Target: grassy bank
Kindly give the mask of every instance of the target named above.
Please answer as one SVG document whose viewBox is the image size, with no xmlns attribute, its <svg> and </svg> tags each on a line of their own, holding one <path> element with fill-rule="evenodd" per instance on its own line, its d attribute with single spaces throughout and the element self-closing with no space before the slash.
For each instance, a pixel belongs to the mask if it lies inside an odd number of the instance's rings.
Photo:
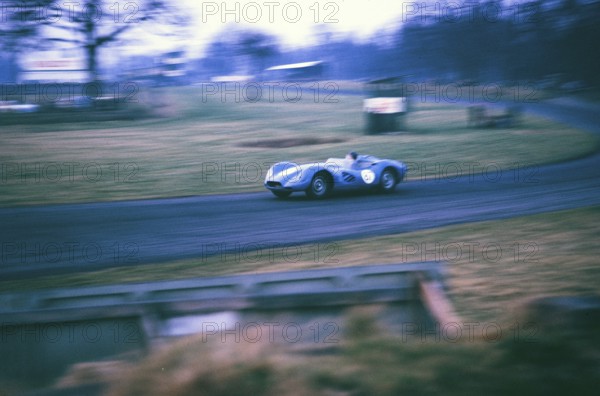
<svg viewBox="0 0 600 396">
<path fill-rule="evenodd" d="M 283 160 L 310 162 L 343 155 L 350 150 L 403 160 L 418 167 L 419 171 L 408 177 L 450 176 L 453 172 L 480 171 L 488 166 L 507 168 L 559 161 L 584 155 L 597 149 L 597 140 L 577 130 L 542 119 L 526 116 L 517 129 L 467 129 L 467 111 L 462 107 L 441 103 L 415 103 L 406 123 L 406 132 L 392 135 L 365 136 L 361 97 L 343 95 L 322 89 L 316 97 L 314 89 L 305 88 L 301 99 L 296 102 L 285 100 L 278 94 L 253 102 L 232 96 L 209 95 L 197 86 L 159 89 L 140 93 L 139 102 L 155 109 L 157 117 L 133 120 L 4 126 L 0 138 L 0 162 L 1 206 L 100 201 L 254 191 L 261 191 L 264 174 L 272 163 Z"/>
<path fill-rule="evenodd" d="M 511 314 L 511 308 L 530 298 L 547 295 L 593 294 L 599 292 L 600 276 L 597 261 L 600 249 L 595 242 L 600 234 L 600 207 L 529 216 L 508 220 L 483 222 L 374 238 L 295 246 L 294 254 L 286 254 L 282 248 L 211 257 L 158 264 L 117 268 L 94 272 L 45 277 L 22 281 L 0 282 L 0 290 L 6 291 L 150 281 L 313 268 L 439 260 L 447 262 L 449 294 L 459 313 L 466 318 L 477 320 L 493 320 Z"/>
<path fill-rule="evenodd" d="M 600 352 L 595 331 L 583 330 L 562 317 L 548 319 L 562 321 L 557 331 L 522 315 L 522 304 L 532 298 L 554 295 L 597 295 L 600 278 L 597 260 L 600 250 L 596 242 L 600 229 L 600 206 L 506 220 L 484 222 L 410 233 L 320 245 L 323 254 L 315 256 L 315 245 L 298 246 L 303 253 L 299 260 L 284 260 L 277 249 L 274 256 L 267 252 L 249 253 L 246 258 L 238 256 L 220 257 L 43 278 L 18 282 L 0 282 L 3 291 L 147 281 L 322 267 L 405 262 L 438 259 L 447 261 L 449 294 L 464 322 L 501 323 L 505 338 L 497 340 L 461 337 L 460 343 L 430 336 L 424 342 L 407 340 L 376 325 L 377 311 L 365 307 L 347 313 L 339 343 L 329 352 L 313 354 L 273 343 L 223 342 L 216 336 L 208 342 L 200 336 L 186 338 L 154 351 L 139 362 L 122 361 L 81 364 L 59 381 L 64 386 L 100 381 L 110 384 L 109 395 L 183 395 L 198 394 L 225 395 L 245 393 L 269 395 L 396 395 L 409 392 L 428 395 L 506 395 L 561 395 L 572 392 L 583 395 L 595 394 Z M 534 333 L 523 327 L 518 338 L 512 326 L 516 323 L 535 323 Z M 4 394 L 22 394 L 24 385 L 12 384 Z"/>
<path fill-rule="evenodd" d="M 479 339 L 458 342 L 412 341 L 388 334 L 376 326 L 368 310 L 349 312 L 346 328 L 347 334 L 334 350 L 326 354 L 294 353 L 284 346 L 265 342 L 221 342 L 199 336 L 186 338 L 153 353 L 139 363 L 115 362 L 78 366 L 60 382 L 65 386 L 100 380 L 109 384 L 107 396 L 133 395 L 223 395 L 246 394 L 302 396 L 307 395 L 363 395 L 394 396 L 408 393 L 423 395 L 562 395 L 573 392 L 579 395 L 593 395 L 596 391 L 600 349 L 591 329 L 577 332 L 578 338 L 571 337 L 569 331 L 540 331 L 532 342 L 510 336 L 493 342 Z"/>
</svg>

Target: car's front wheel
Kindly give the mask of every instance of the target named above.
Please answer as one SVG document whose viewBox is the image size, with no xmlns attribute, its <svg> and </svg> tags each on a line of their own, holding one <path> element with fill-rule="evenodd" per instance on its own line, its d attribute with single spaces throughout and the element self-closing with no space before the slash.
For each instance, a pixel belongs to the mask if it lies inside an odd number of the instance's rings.
<svg viewBox="0 0 600 396">
<path fill-rule="evenodd" d="M 381 175 L 380 184 L 380 190 L 385 193 L 389 193 L 393 192 L 396 186 L 397 182 L 396 174 L 393 170 L 389 169 L 385 169 Z"/>
<path fill-rule="evenodd" d="M 276 197 L 281 198 L 286 198 L 290 196 L 292 192 L 290 191 L 272 190 L 271 191 Z"/>
<path fill-rule="evenodd" d="M 330 194 L 333 187 L 333 183 L 330 175 L 324 172 L 322 172 L 315 175 L 306 191 L 307 196 L 311 198 L 320 199 L 327 197 Z"/>
</svg>

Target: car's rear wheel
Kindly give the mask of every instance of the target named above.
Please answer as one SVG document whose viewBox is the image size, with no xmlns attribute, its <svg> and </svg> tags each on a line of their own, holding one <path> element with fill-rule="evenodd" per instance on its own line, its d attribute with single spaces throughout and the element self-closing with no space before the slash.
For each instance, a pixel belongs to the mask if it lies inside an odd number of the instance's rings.
<svg viewBox="0 0 600 396">
<path fill-rule="evenodd" d="M 387 168 L 382 172 L 379 186 L 381 191 L 385 193 L 389 193 L 393 192 L 396 186 L 397 182 L 397 178 L 395 172 L 391 169 Z"/>
<path fill-rule="evenodd" d="M 327 197 L 330 194 L 333 187 L 333 183 L 330 175 L 324 172 L 322 172 L 315 175 L 306 191 L 307 196 L 311 198 L 320 199 Z"/>
<path fill-rule="evenodd" d="M 276 197 L 281 198 L 286 198 L 290 196 L 292 192 L 290 191 L 270 190 Z"/>
</svg>

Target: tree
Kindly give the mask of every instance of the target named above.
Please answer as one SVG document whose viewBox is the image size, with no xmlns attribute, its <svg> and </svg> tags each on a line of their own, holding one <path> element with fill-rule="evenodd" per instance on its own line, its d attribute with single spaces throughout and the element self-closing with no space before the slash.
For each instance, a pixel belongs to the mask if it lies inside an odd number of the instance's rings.
<svg viewBox="0 0 600 396">
<path fill-rule="evenodd" d="M 250 73 L 259 75 L 265 70 L 267 58 L 273 57 L 279 53 L 279 46 L 276 37 L 256 30 L 251 30 L 234 26 L 227 26 L 223 33 L 219 35 L 218 39 L 209 44 L 206 52 L 210 61 L 207 62 L 215 72 L 225 73 L 236 72 Z"/>
<path fill-rule="evenodd" d="M 238 53 L 249 57 L 252 61 L 256 70 L 257 74 L 261 74 L 265 67 L 267 58 L 268 58 L 278 53 L 278 46 L 275 37 L 261 32 L 244 32 L 237 41 Z"/>
<path fill-rule="evenodd" d="M 3 34 L 4 42 L 9 36 L 22 44 L 28 39 L 41 36 L 43 41 L 72 44 L 83 49 L 91 81 L 98 80 L 98 55 L 99 49 L 124 38 L 126 33 L 145 24 L 165 24 L 172 27 L 176 27 L 186 19 L 169 5 L 168 0 L 145 0 L 123 3 L 110 0 L 82 0 L 78 1 L 50 0 L 20 1 L 10 14 L 10 26 L 6 34 Z"/>
<path fill-rule="evenodd" d="M 2 3 L 0 6 L 0 45 L 3 49 L 12 53 L 17 52 L 25 48 L 39 47 L 39 43 L 35 39 L 40 33 L 41 28 L 40 19 L 40 10 L 48 9 L 56 0 L 22 0 L 18 3 Z"/>
<path fill-rule="evenodd" d="M 40 43 L 34 39 L 39 35 L 41 26 L 38 22 L 38 18 L 35 11 L 39 9 L 44 9 L 54 2 L 54 0 L 23 0 L 18 3 L 4 3 L 0 4 L 0 49 L 7 55 L 2 57 L 8 59 L 6 70 L 3 76 L 8 79 L 16 77 L 16 69 L 17 55 L 25 49 L 40 48 Z"/>
</svg>

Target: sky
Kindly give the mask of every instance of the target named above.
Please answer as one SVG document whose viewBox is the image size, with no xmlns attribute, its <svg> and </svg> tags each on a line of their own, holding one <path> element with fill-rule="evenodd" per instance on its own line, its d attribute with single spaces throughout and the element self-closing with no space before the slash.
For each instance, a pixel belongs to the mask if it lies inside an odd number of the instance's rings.
<svg viewBox="0 0 600 396">
<path fill-rule="evenodd" d="M 476 0 L 204 0 L 170 0 L 182 14 L 188 18 L 188 23 L 175 29 L 167 24 L 139 23 L 110 48 L 101 50 L 101 63 L 119 63 L 123 57 L 135 55 L 156 55 L 175 50 L 185 50 L 189 58 L 201 58 L 209 44 L 232 29 L 255 29 L 278 36 L 282 49 L 313 45 L 318 43 L 319 35 L 326 32 L 360 41 L 371 39 L 385 39 L 387 35 L 376 35 L 382 32 L 390 32 L 398 28 L 404 19 L 432 11 L 440 16 L 445 15 L 447 10 L 467 4 L 474 4 Z M 109 25 L 129 23 L 131 17 L 135 18 L 136 7 L 143 8 L 146 1 L 116 0 L 103 0 L 101 7 L 102 23 Z M 519 3 L 506 0 L 504 4 Z M 85 4 L 82 2 L 69 2 L 69 4 Z"/>
<path fill-rule="evenodd" d="M 403 4 L 412 2 L 396 0 L 224 0 L 211 1 L 181 0 L 176 3 L 190 19 L 190 24 L 181 37 L 166 37 L 167 28 L 154 25 L 148 26 L 139 26 L 141 30 L 151 34 L 147 35 L 145 44 L 139 32 L 135 33 L 138 40 L 122 50 L 130 54 L 145 52 L 149 42 L 152 49 L 164 51 L 179 47 L 187 50 L 192 57 L 201 56 L 205 47 L 227 29 L 255 28 L 278 36 L 284 49 L 315 44 L 318 32 L 326 31 L 349 35 L 358 40 L 365 40 L 371 37 L 379 30 L 396 26 L 402 15 Z M 123 10 L 123 17 L 127 13 Z"/>
<path fill-rule="evenodd" d="M 320 34 L 326 32 L 350 37 L 355 40 L 366 40 L 382 30 L 397 28 L 406 4 L 411 5 L 415 1 L 394 0 L 170 0 L 188 19 L 187 23 L 175 29 L 167 24 L 147 23 L 137 23 L 115 43 L 101 49 L 99 59 L 101 65 L 110 67 L 119 65 L 125 57 L 138 55 L 153 56 L 175 50 L 185 50 L 189 58 L 201 58 L 209 44 L 232 29 L 255 29 L 278 36 L 281 49 L 289 49 L 317 44 Z M 100 5 L 97 17 L 107 29 L 114 30 L 116 24 L 132 23 L 140 15 L 146 1 L 116 0 L 104 0 Z M 76 57 L 81 48 L 66 49 L 72 44 L 56 44 L 53 49 L 58 51 L 51 54 L 43 51 L 32 51 L 22 56 L 22 62 L 29 63 L 49 58 Z M 67 38 L 64 31 L 50 23 L 47 28 L 47 36 Z M 69 7 L 83 7 L 83 1 L 64 1 L 62 18 L 68 18 Z M 11 10 L 2 8 L 3 13 Z"/>
<path fill-rule="evenodd" d="M 172 0 L 189 18 L 189 26 L 179 38 L 167 37 L 163 34 L 168 28 L 155 25 L 141 24 L 140 28 L 151 34 L 146 36 L 146 43 L 133 45 L 126 49 L 128 54 L 146 51 L 149 43 L 151 48 L 165 52 L 174 49 L 185 49 L 191 57 L 201 57 L 206 46 L 228 29 L 255 28 L 278 36 L 284 49 L 316 44 L 319 31 L 349 36 L 358 41 L 371 39 L 381 32 L 387 32 L 397 29 L 405 18 L 428 15 L 440 18 L 453 18 L 459 13 L 470 12 L 468 6 L 472 7 L 480 0 Z M 527 0 L 503 0 L 500 9 L 501 14 L 505 16 L 519 11 L 518 4 Z M 124 6 L 127 2 L 107 2 Z M 493 17 L 494 8 L 489 15 Z"/>
</svg>

